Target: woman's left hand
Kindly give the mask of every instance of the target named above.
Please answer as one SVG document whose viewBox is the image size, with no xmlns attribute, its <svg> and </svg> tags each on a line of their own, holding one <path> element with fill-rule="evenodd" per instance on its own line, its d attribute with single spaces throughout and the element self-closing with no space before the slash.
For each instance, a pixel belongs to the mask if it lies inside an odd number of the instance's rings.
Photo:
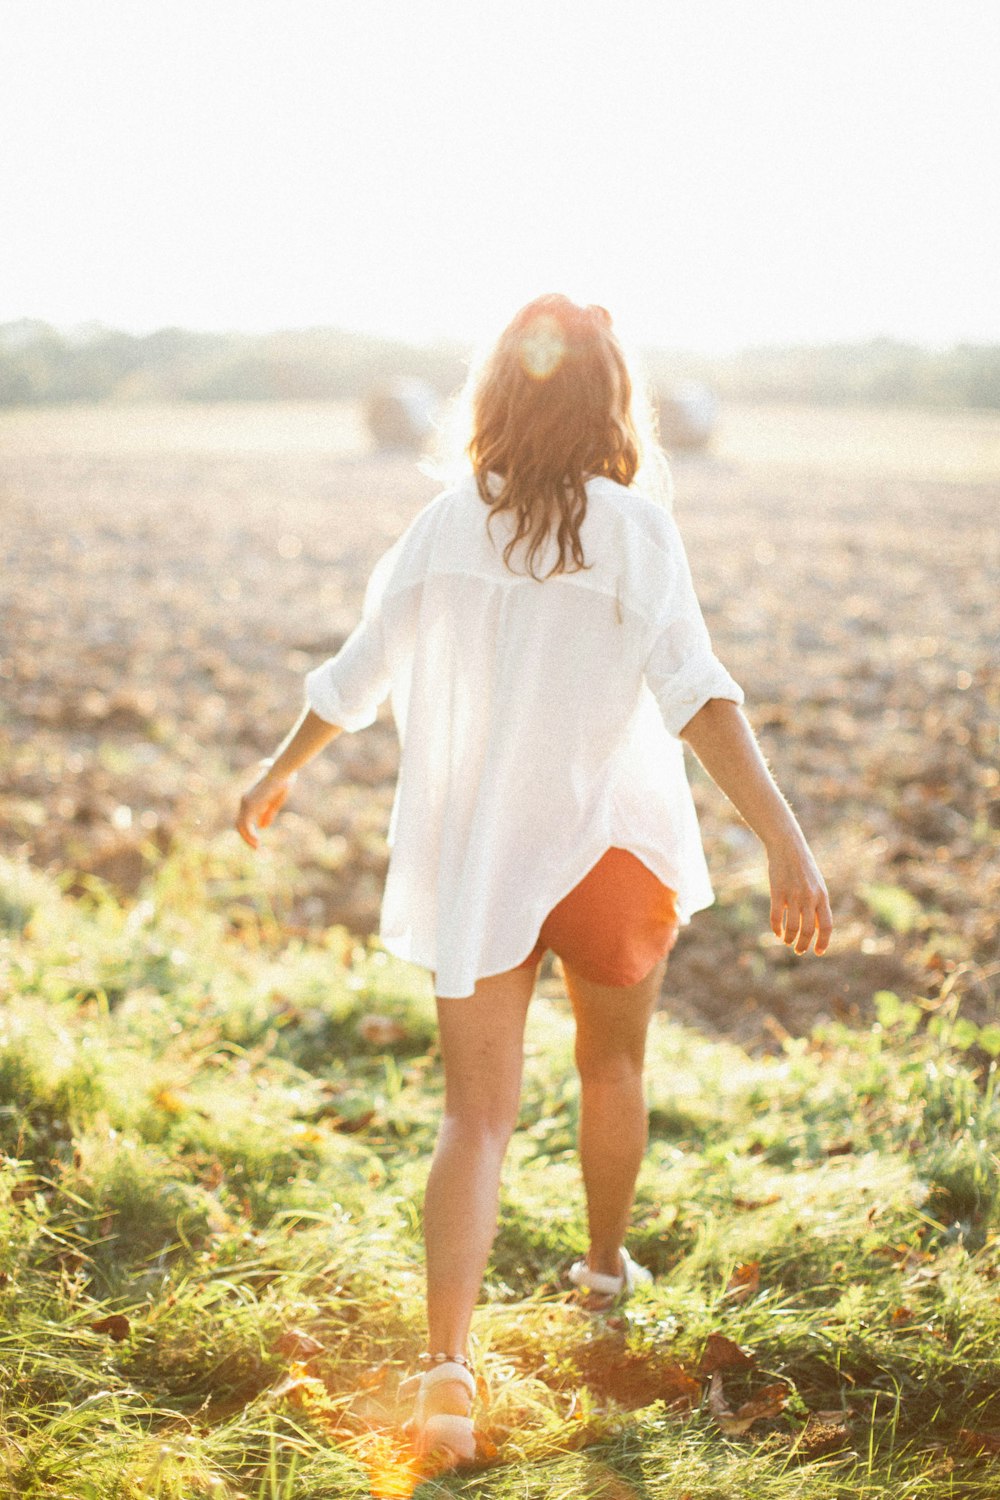
<svg viewBox="0 0 1000 1500">
<path fill-rule="evenodd" d="M 276 775 L 269 767 L 242 796 L 235 826 L 240 835 L 249 846 L 255 849 L 259 847 L 258 830 L 270 824 L 284 803 L 295 778 L 295 772 L 288 775 Z"/>
</svg>

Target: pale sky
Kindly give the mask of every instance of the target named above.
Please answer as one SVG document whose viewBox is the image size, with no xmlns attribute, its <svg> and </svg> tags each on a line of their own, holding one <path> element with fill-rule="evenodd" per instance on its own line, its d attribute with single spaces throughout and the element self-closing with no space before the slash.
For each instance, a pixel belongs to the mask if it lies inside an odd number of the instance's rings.
<svg viewBox="0 0 1000 1500">
<path fill-rule="evenodd" d="M 140 332 L 165 325 L 254 330 L 336 324 L 419 339 L 440 334 L 480 340 L 540 291 L 557 290 L 608 305 L 625 334 L 641 343 L 718 352 L 756 342 L 842 340 L 885 334 L 927 343 L 1000 340 L 1000 5 L 991 0 L 434 0 L 0 0 L 0 321 L 36 316 L 65 327 L 93 319 Z"/>
</svg>

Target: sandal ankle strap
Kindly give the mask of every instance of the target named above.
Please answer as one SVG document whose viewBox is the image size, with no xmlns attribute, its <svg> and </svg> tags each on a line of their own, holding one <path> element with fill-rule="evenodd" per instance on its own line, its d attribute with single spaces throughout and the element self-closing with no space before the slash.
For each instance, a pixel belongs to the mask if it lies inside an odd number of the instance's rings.
<svg viewBox="0 0 1000 1500">
<path fill-rule="evenodd" d="M 454 1361 L 449 1358 L 432 1364 L 419 1378 L 420 1387 L 424 1390 L 428 1390 L 440 1383 L 452 1381 L 463 1385 L 471 1397 L 475 1397 L 477 1390 L 476 1380 L 469 1365 L 465 1362 Z"/>
<path fill-rule="evenodd" d="M 471 1371 L 472 1367 L 471 1361 L 463 1354 L 449 1354 L 442 1352 L 431 1353 L 425 1352 L 416 1357 L 421 1365 L 434 1365 L 447 1362 L 462 1365 Z"/>
</svg>

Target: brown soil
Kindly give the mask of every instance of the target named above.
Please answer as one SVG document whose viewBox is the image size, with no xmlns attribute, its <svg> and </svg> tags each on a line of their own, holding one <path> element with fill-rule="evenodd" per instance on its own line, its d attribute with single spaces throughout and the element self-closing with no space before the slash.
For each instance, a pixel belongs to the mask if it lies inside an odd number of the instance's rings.
<svg viewBox="0 0 1000 1500">
<path fill-rule="evenodd" d="M 986 483 L 850 473 L 698 457 L 677 463 L 677 512 L 717 651 L 746 689 L 748 713 L 826 872 L 838 926 L 829 955 L 796 960 L 770 936 L 762 851 L 697 766 L 691 771 L 719 901 L 686 929 L 672 959 L 665 1002 L 681 1019 L 768 1046 L 828 1015 L 866 1023 L 873 991 L 887 987 L 933 1000 L 956 989 L 973 1019 L 994 1015 L 1000 959 L 1000 785 L 996 735 L 1000 698 L 1000 598 L 995 489 Z M 0 457 L 3 571 L 0 743 L 0 846 L 51 870 L 93 872 L 132 895 L 158 854 L 190 828 L 208 837 L 227 827 L 257 758 L 273 749 L 301 708 L 303 672 L 336 649 L 353 625 L 370 566 L 436 488 L 410 462 L 311 448 L 154 451 L 137 445 L 60 446 L 55 412 L 52 441 Z M 372 730 L 340 741 L 301 777 L 279 832 L 297 873 L 281 915 L 307 930 L 338 921 L 366 934 L 376 925 L 396 758 L 394 730 L 386 713 Z M 868 887 L 891 887 L 882 903 Z"/>
</svg>

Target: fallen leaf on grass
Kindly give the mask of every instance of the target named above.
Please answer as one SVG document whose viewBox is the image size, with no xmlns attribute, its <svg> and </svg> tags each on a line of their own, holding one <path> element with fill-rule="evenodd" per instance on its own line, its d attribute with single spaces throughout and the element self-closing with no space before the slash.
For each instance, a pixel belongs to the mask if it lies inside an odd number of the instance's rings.
<svg viewBox="0 0 1000 1500">
<path fill-rule="evenodd" d="M 355 1116 L 346 1117 L 340 1116 L 331 1116 L 329 1120 L 331 1127 L 340 1133 L 355 1133 L 365 1129 L 376 1119 L 376 1111 L 372 1109 L 361 1112 Z"/>
<path fill-rule="evenodd" d="M 325 1399 L 328 1393 L 324 1384 L 319 1378 L 308 1373 L 305 1363 L 293 1362 L 286 1377 L 272 1388 L 269 1394 L 274 1399 L 288 1398 L 296 1404 L 306 1405 L 309 1399 Z"/>
<path fill-rule="evenodd" d="M 209 1191 L 213 1191 L 221 1185 L 225 1175 L 225 1170 L 220 1160 L 213 1160 L 203 1172 L 200 1179 L 201 1185 Z"/>
<path fill-rule="evenodd" d="M 781 1194 L 774 1193 L 761 1198 L 746 1198 L 734 1196 L 732 1200 L 733 1207 L 742 1211 L 751 1211 L 781 1201 Z"/>
<path fill-rule="evenodd" d="M 933 1254 L 908 1244 L 902 1243 L 891 1244 L 885 1243 L 873 1247 L 871 1254 L 891 1259 L 897 1269 L 913 1273 L 924 1279 L 932 1278 L 940 1274 L 940 1268 L 932 1263 L 934 1259 Z"/>
<path fill-rule="evenodd" d="M 996 1457 L 1000 1455 L 1000 1434 L 982 1432 L 963 1428 L 958 1431 L 957 1436 L 960 1446 L 969 1452 L 982 1456 Z"/>
<path fill-rule="evenodd" d="M 701 1383 L 685 1370 L 679 1363 L 670 1363 L 660 1373 L 660 1383 L 658 1387 L 658 1397 L 669 1407 L 691 1409 L 699 1404 L 701 1397 Z"/>
<path fill-rule="evenodd" d="M 63 1248 L 55 1253 L 52 1257 L 52 1263 L 61 1270 L 73 1274 L 82 1268 L 86 1263 L 86 1257 L 79 1251 L 69 1248 Z M 1 1280 L 0 1285 L 4 1285 Z"/>
<path fill-rule="evenodd" d="M 697 1374 L 704 1376 L 729 1368 L 745 1368 L 753 1364 L 755 1356 L 741 1348 L 738 1344 L 721 1334 L 711 1333 L 708 1338 L 698 1366 Z"/>
<path fill-rule="evenodd" d="M 130 1330 L 130 1323 L 128 1317 L 123 1314 L 112 1314 L 91 1323 L 90 1327 L 92 1331 L 99 1333 L 106 1333 L 113 1341 L 120 1342 L 128 1337 Z"/>
<path fill-rule="evenodd" d="M 913 1248 L 903 1243 L 882 1243 L 872 1247 L 870 1254 L 890 1259 L 899 1264 L 902 1260 Z M 924 1252 L 916 1252 L 919 1254 Z"/>
<path fill-rule="evenodd" d="M 736 1264 L 723 1295 L 732 1302 L 741 1304 L 757 1293 L 760 1286 L 760 1265 L 759 1260 Z"/>
<path fill-rule="evenodd" d="M 734 1412 L 729 1406 L 724 1393 L 722 1370 L 716 1370 L 711 1376 L 708 1407 L 722 1431 L 728 1436 L 739 1436 L 744 1434 L 755 1421 L 780 1415 L 788 1399 L 789 1387 L 783 1383 L 776 1383 L 765 1387 L 755 1396 L 742 1404 Z"/>
<path fill-rule="evenodd" d="M 296 1327 L 292 1327 L 282 1332 L 275 1341 L 275 1351 L 286 1357 L 307 1360 L 324 1349 L 324 1345 L 305 1331 Z"/>
<path fill-rule="evenodd" d="M 405 1040 L 408 1034 L 406 1028 L 392 1017 L 375 1014 L 367 1014 L 358 1021 L 357 1030 L 363 1040 L 371 1044 L 385 1046 Z"/>
</svg>

